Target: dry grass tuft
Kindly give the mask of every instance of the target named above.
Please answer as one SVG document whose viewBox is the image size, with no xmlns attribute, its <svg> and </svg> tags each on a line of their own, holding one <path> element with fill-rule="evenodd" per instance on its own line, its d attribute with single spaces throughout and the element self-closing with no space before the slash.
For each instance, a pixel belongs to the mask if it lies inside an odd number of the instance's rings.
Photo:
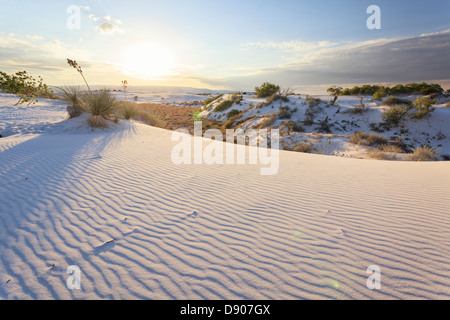
<svg viewBox="0 0 450 320">
<path fill-rule="evenodd" d="M 354 144 L 361 145 L 370 146 L 379 145 L 383 145 L 388 143 L 388 139 L 386 137 L 372 133 L 370 134 L 364 132 L 358 131 L 350 137 L 350 142 Z"/>
<path fill-rule="evenodd" d="M 427 146 L 422 146 L 424 147 L 418 147 L 414 150 L 412 154 L 409 155 L 409 160 L 414 161 L 435 161 L 439 160 L 438 154 L 437 150 L 431 147 Z"/>
<path fill-rule="evenodd" d="M 261 123 L 260 128 L 265 128 L 271 126 L 278 118 L 278 112 L 274 112 L 264 118 L 264 119 Z"/>
<path fill-rule="evenodd" d="M 371 149 L 373 150 L 369 150 L 367 154 L 370 158 L 378 160 L 394 160 L 396 159 L 396 155 L 392 153 L 381 151 L 383 150 L 377 149 Z"/>
<path fill-rule="evenodd" d="M 116 103 L 116 113 L 121 117 L 126 120 L 129 120 L 139 115 L 142 111 L 141 107 L 137 104 L 133 103 L 129 101 L 123 101 Z"/>
<path fill-rule="evenodd" d="M 307 153 L 311 153 L 313 146 L 313 144 L 311 143 L 299 143 L 301 144 L 297 144 L 292 150 L 296 152 Z"/>
<path fill-rule="evenodd" d="M 403 149 L 396 145 L 391 145 L 383 144 L 378 147 L 378 150 L 385 152 L 394 153 L 405 153 L 404 149 Z"/>
</svg>

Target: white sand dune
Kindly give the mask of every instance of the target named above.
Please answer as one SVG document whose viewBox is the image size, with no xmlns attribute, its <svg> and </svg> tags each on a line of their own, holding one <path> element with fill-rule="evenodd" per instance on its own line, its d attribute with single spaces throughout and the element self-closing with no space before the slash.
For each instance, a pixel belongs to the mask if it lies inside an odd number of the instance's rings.
<svg viewBox="0 0 450 320">
<path fill-rule="evenodd" d="M 0 299 L 450 299 L 450 166 L 448 162 L 417 163 L 362 160 L 281 151 L 279 174 L 261 177 L 259 165 L 174 165 L 171 161 L 171 132 L 137 123 L 122 122 L 113 130 L 89 132 L 79 125 L 81 118 L 48 125 L 45 131 L 31 136 L 21 135 L 0 139 Z M 67 269 L 72 264 L 81 268 L 81 290 L 70 290 L 66 287 Z M 381 268 L 381 290 L 369 290 L 366 285 L 370 264 Z"/>
</svg>

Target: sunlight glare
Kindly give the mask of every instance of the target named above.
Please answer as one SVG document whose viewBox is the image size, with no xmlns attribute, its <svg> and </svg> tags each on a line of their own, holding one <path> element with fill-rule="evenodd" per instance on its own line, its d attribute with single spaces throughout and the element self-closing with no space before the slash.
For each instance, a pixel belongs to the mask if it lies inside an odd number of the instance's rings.
<svg viewBox="0 0 450 320">
<path fill-rule="evenodd" d="M 175 65 L 171 54 L 161 45 L 154 43 L 140 43 L 129 48 L 124 52 L 122 64 L 122 72 L 127 75 L 146 80 L 151 80 L 170 75 L 175 75 L 174 69 Z"/>
</svg>

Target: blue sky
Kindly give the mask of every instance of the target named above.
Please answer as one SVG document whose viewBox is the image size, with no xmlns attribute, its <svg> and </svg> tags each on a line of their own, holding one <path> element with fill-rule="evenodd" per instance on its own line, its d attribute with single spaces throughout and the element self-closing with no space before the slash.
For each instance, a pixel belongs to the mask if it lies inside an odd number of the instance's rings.
<svg viewBox="0 0 450 320">
<path fill-rule="evenodd" d="M 169 1 L 30 1 L 3 0 L 0 9 L 0 70 L 13 71 L 25 69 L 34 74 L 43 75 L 46 82 L 53 84 L 77 84 L 80 80 L 74 70 L 68 68 L 65 58 L 76 59 L 85 70 L 85 75 L 92 84 L 113 85 L 126 78 L 131 85 L 169 85 L 224 89 L 248 90 L 265 81 L 276 82 L 285 87 L 303 88 L 364 82 L 379 83 L 438 80 L 446 83 L 449 68 L 450 18 L 450 0 L 412 1 L 356 0 L 282 1 L 250 0 L 233 1 Z M 381 30 L 369 30 L 365 24 L 370 15 L 366 11 L 370 5 L 378 5 L 381 10 Z M 80 7 L 80 29 L 69 29 L 66 22 L 71 15 L 66 11 L 72 4 Z"/>
</svg>

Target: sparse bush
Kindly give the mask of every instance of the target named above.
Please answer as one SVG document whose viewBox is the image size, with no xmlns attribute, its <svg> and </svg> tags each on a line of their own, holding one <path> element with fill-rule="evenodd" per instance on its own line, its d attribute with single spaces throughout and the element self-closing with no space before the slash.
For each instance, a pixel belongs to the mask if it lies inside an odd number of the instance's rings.
<svg viewBox="0 0 450 320">
<path fill-rule="evenodd" d="M 305 132 L 304 128 L 298 123 L 294 121 L 285 121 L 284 124 L 287 128 L 288 127 L 291 132 Z"/>
<path fill-rule="evenodd" d="M 28 105 L 33 104 L 37 102 L 39 97 L 50 98 L 54 98 L 53 92 L 47 85 L 43 83 L 42 77 L 38 76 L 38 79 L 32 78 L 34 77 L 28 75 L 26 71 L 19 71 L 14 74 L 10 75 L 0 71 L 0 89 L 6 93 L 15 94 L 19 96 L 19 101 L 15 104 L 17 105 L 28 102 Z"/>
<path fill-rule="evenodd" d="M 165 128 L 167 127 L 167 123 L 164 121 L 160 119 L 154 114 L 150 111 L 146 110 L 141 110 L 137 116 L 140 120 L 152 126 L 161 128 Z"/>
<path fill-rule="evenodd" d="M 386 111 L 382 114 L 382 117 L 386 124 L 390 126 L 397 126 L 400 122 L 401 120 L 405 118 L 408 113 L 411 109 L 411 105 L 395 105 L 391 107 L 390 108 L 390 109 Z"/>
<path fill-rule="evenodd" d="M 373 99 L 377 100 L 381 100 L 388 95 L 388 91 L 386 87 L 382 86 L 373 94 Z"/>
<path fill-rule="evenodd" d="M 383 152 L 396 153 L 405 153 L 405 151 L 403 149 L 396 145 L 388 144 L 383 144 L 377 147 L 379 148 L 376 149 L 383 151 Z"/>
<path fill-rule="evenodd" d="M 331 105 L 335 105 L 336 102 L 339 96 L 340 95 L 341 95 L 343 89 L 342 87 L 338 87 L 334 86 L 332 87 L 327 89 L 327 91 L 330 95 L 334 96 L 334 98 L 331 102 Z"/>
<path fill-rule="evenodd" d="M 307 153 L 311 153 L 311 152 L 313 148 L 313 144 L 311 143 L 304 143 L 306 142 L 298 144 L 292 149 L 292 150 L 296 152 Z"/>
<path fill-rule="evenodd" d="M 231 99 L 232 102 L 239 105 L 241 102 L 243 98 L 243 96 L 239 93 L 233 93 Z"/>
<path fill-rule="evenodd" d="M 354 144 L 360 145 L 371 146 L 387 144 L 388 143 L 388 139 L 382 135 L 378 135 L 373 133 L 369 134 L 364 132 L 358 131 L 350 137 L 350 142 Z"/>
<path fill-rule="evenodd" d="M 316 98 L 308 96 L 306 98 L 306 102 L 308 103 L 310 108 L 312 108 L 320 104 L 323 101 L 319 98 Z"/>
<path fill-rule="evenodd" d="M 268 82 L 264 82 L 260 87 L 255 87 L 255 92 L 257 97 L 259 98 L 263 98 L 271 96 L 276 93 L 280 90 L 280 87 L 277 85 Z"/>
<path fill-rule="evenodd" d="M 279 110 L 279 119 L 290 119 L 292 116 L 292 114 L 289 107 L 287 106 L 281 106 Z"/>
<path fill-rule="evenodd" d="M 394 160 L 396 159 L 396 155 L 391 153 L 388 153 L 382 150 L 378 149 L 370 149 L 367 154 L 370 158 L 378 160 Z"/>
<path fill-rule="evenodd" d="M 116 113 L 117 113 L 123 118 L 127 120 L 129 120 L 132 118 L 136 117 L 141 111 L 141 110 L 140 106 L 134 103 L 127 101 L 121 101 L 116 104 Z"/>
<path fill-rule="evenodd" d="M 383 101 L 382 105 L 390 106 L 399 105 L 409 105 L 412 103 L 409 100 L 393 96 L 389 97 Z"/>
<path fill-rule="evenodd" d="M 233 101 L 229 100 L 225 100 L 223 101 L 217 105 L 214 109 L 215 112 L 220 112 L 224 111 L 228 109 L 233 105 Z"/>
<path fill-rule="evenodd" d="M 205 106 L 218 99 L 222 97 L 223 95 L 224 94 L 219 94 L 221 95 L 214 96 L 206 99 L 203 103 L 204 107 Z"/>
<path fill-rule="evenodd" d="M 427 146 L 421 146 L 423 147 L 418 147 L 414 149 L 413 153 L 409 155 L 409 160 L 414 161 L 435 161 L 439 160 L 439 157 L 437 156 L 438 152 L 437 150 L 431 147 Z"/>
<path fill-rule="evenodd" d="M 437 102 L 427 97 L 421 97 L 412 102 L 412 106 L 414 107 L 413 111 L 414 113 L 412 117 L 417 119 L 421 119 L 425 117 L 430 115 L 435 109 L 432 105 Z"/>
<path fill-rule="evenodd" d="M 278 118 L 278 114 L 279 113 L 275 112 L 265 117 L 261 123 L 260 128 L 265 128 L 271 126 Z"/>
<path fill-rule="evenodd" d="M 317 128 L 316 126 L 316 131 L 320 132 L 321 133 L 331 133 L 331 128 L 333 125 L 329 123 L 329 117 L 327 116 L 324 120 L 320 121 L 319 121 L 318 125 L 319 124 Z"/>
<path fill-rule="evenodd" d="M 242 112 L 238 110 L 232 110 L 227 114 L 227 118 L 228 120 L 233 117 L 240 114 Z"/>
</svg>

